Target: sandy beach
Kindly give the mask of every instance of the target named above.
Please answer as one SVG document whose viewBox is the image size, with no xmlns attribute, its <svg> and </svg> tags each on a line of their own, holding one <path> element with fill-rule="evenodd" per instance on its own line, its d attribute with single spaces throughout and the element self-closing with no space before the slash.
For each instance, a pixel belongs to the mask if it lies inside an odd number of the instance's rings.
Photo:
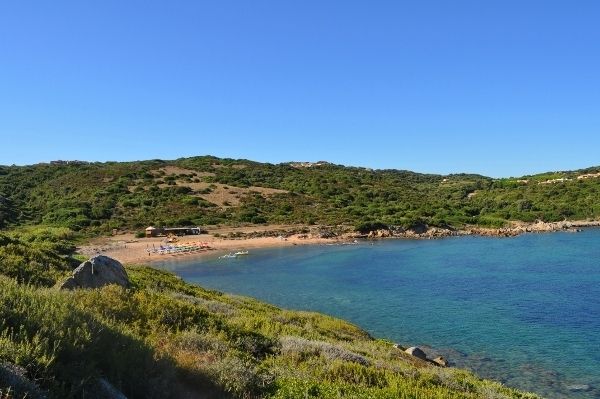
<svg viewBox="0 0 600 399">
<path fill-rule="evenodd" d="M 175 242 L 169 242 L 167 237 L 136 238 L 133 234 L 129 233 L 97 238 L 78 248 L 77 252 L 82 255 L 91 256 L 98 254 L 106 255 L 118 260 L 124 264 L 135 264 L 146 263 L 162 259 L 194 256 L 198 257 L 217 256 L 231 252 L 270 247 L 283 247 L 301 245 L 310 245 L 351 241 L 346 235 L 332 238 L 322 238 L 312 233 L 290 234 L 297 226 L 262 226 L 260 227 L 235 227 L 211 229 L 208 234 L 192 235 L 177 237 Z M 178 246 L 193 245 L 193 244 L 206 246 L 208 248 L 174 254 L 161 254 L 155 251 L 161 247 L 171 245 Z M 248 237 L 254 235 L 271 235 L 281 233 L 276 236 Z M 243 238 L 231 238 L 238 234 Z"/>
</svg>

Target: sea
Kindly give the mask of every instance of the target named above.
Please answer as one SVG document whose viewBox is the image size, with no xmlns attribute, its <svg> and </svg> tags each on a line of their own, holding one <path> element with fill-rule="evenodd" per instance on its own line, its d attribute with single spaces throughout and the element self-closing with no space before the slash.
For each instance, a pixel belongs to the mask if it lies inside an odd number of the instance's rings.
<svg viewBox="0 0 600 399">
<path fill-rule="evenodd" d="M 468 236 L 428 240 L 391 239 L 376 241 L 363 241 L 350 245 L 319 245 L 251 250 L 249 255 L 226 259 L 210 258 L 194 259 L 170 258 L 154 263 L 159 267 L 172 271 L 188 282 L 230 293 L 253 297 L 289 309 L 317 311 L 347 320 L 361 327 L 375 337 L 388 339 L 405 346 L 422 346 L 428 353 L 443 354 L 454 366 L 470 369 L 482 377 L 497 380 L 509 386 L 537 393 L 546 398 L 600 399 L 600 229 L 588 229 L 578 233 L 562 232 L 529 234 L 508 238 Z"/>
</svg>

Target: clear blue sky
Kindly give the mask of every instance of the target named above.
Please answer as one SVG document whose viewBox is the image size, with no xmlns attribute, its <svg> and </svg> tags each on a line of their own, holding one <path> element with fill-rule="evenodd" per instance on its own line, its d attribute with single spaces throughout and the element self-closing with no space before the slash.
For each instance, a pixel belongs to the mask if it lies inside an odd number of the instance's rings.
<svg viewBox="0 0 600 399">
<path fill-rule="evenodd" d="M 205 154 L 262 161 L 317 160 L 379 168 L 396 168 L 427 172 L 476 172 L 493 176 L 505 176 L 600 165 L 600 1 L 505 0 L 441 1 L 145 1 L 25 1 L 0 2 L 0 164 L 27 164 L 58 159 L 107 160 L 166 159 Z"/>
</svg>

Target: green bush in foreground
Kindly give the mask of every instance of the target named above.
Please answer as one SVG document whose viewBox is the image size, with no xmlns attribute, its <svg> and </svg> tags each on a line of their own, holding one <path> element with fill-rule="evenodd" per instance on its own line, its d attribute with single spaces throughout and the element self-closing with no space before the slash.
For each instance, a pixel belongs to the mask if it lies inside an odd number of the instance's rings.
<svg viewBox="0 0 600 399">
<path fill-rule="evenodd" d="M 133 284 L 131 289 L 110 286 L 95 290 L 78 290 L 69 292 L 20 284 L 13 279 L 0 276 L 0 363 L 23 367 L 27 378 L 55 398 L 73 398 L 88 397 L 99 377 L 104 378 L 131 398 L 178 397 L 191 393 L 209 398 L 468 398 L 537 398 L 489 381 L 481 380 L 466 371 L 437 368 L 415 359 L 392 347 L 390 343 L 374 339 L 355 326 L 338 319 L 314 313 L 283 310 L 248 298 L 223 294 L 187 284 L 172 274 L 145 267 L 131 267 L 127 269 Z M 0 398 L 8 392 L 8 385 L 0 379 Z"/>
<path fill-rule="evenodd" d="M 34 239 L 30 234 L 14 234 L 10 236 L 0 233 L 0 274 L 15 278 L 18 282 L 42 286 L 52 286 L 57 280 L 65 275 L 72 268 L 74 260 L 63 254 L 73 250 L 72 246 L 63 242 L 55 236 Z"/>
</svg>

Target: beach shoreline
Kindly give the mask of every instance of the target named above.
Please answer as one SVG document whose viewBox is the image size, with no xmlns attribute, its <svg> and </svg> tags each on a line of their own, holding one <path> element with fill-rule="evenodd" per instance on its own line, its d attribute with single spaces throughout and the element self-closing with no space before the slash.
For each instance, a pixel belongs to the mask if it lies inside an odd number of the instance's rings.
<svg viewBox="0 0 600 399">
<path fill-rule="evenodd" d="M 205 234 L 176 237 L 173 243 L 166 237 L 136 238 L 133 233 L 124 233 L 112 236 L 96 238 L 77 248 L 77 253 L 87 256 L 101 254 L 115 258 L 124 264 L 144 264 L 169 259 L 196 257 L 200 259 L 207 257 L 213 257 L 233 252 L 263 248 L 288 247 L 303 245 L 348 244 L 358 239 L 374 240 L 381 239 L 430 239 L 467 236 L 512 237 L 524 234 L 562 231 L 577 232 L 584 228 L 600 227 L 600 220 L 582 221 L 542 222 L 531 223 L 515 222 L 510 227 L 496 228 L 473 227 L 458 229 L 431 227 L 424 227 L 412 229 L 382 229 L 363 234 L 353 231 L 347 227 L 308 226 L 296 225 L 275 225 L 232 227 L 219 227 L 209 228 Z M 159 253 L 159 249 L 168 245 L 183 247 L 197 245 L 197 249 L 172 253 Z"/>
<path fill-rule="evenodd" d="M 106 255 L 118 260 L 124 264 L 149 264 L 162 260 L 195 257 L 199 259 L 210 257 L 216 257 L 224 254 L 263 248 L 284 247 L 291 247 L 301 245 L 313 245 L 337 243 L 342 243 L 350 239 L 345 236 L 326 238 L 304 234 L 286 234 L 286 230 L 275 230 L 281 234 L 276 236 L 240 237 L 230 238 L 222 234 L 255 234 L 262 235 L 255 228 L 245 228 L 228 228 L 209 231 L 208 234 L 192 235 L 177 237 L 175 242 L 168 242 L 168 237 L 135 238 L 134 234 L 129 233 L 108 237 L 103 237 L 92 240 L 87 244 L 77 248 L 77 253 L 88 256 L 99 254 Z M 169 246 L 184 246 L 199 245 L 207 247 L 195 250 L 172 253 L 160 253 L 159 248 Z"/>
</svg>

